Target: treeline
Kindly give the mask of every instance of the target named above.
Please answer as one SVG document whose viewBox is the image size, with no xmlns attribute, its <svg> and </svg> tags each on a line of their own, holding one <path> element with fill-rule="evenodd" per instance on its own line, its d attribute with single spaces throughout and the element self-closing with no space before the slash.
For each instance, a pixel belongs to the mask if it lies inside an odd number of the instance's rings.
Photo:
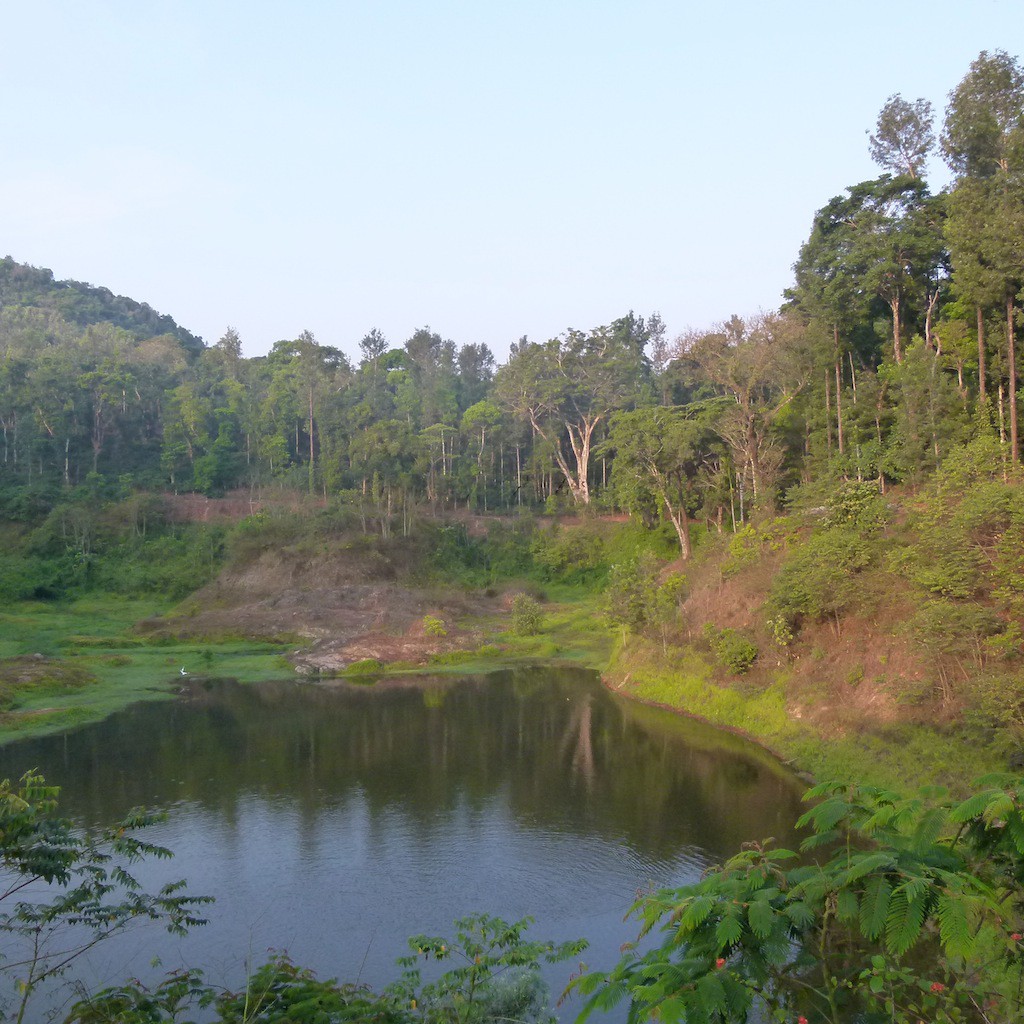
<svg viewBox="0 0 1024 1024">
<path fill-rule="evenodd" d="M 612 324 L 538 343 L 520 339 L 501 368 L 485 345 L 457 345 L 425 327 L 397 346 L 372 329 L 359 343 L 358 362 L 307 333 L 276 343 L 268 355 L 245 359 L 235 330 L 204 348 L 172 322 L 143 307 L 5 260 L 0 267 L 0 496 L 7 518 L 37 516 L 76 488 L 165 489 L 214 493 L 275 483 L 349 501 L 369 531 L 407 530 L 416 509 L 489 511 L 560 504 L 623 508 L 648 521 L 671 520 L 685 555 L 694 516 L 721 530 L 736 528 L 757 510 L 770 510 L 796 486 L 841 480 L 918 483 L 955 448 L 981 437 L 994 439 L 998 471 L 1010 478 L 1020 459 L 1016 341 L 1024 276 L 1024 73 L 1017 58 L 998 51 L 980 54 L 949 98 L 937 144 L 955 178 L 948 190 L 932 195 L 923 174 L 937 137 L 930 102 L 892 96 L 879 115 L 870 150 L 885 174 L 853 185 L 818 211 L 795 264 L 795 281 L 780 310 L 667 339 L 660 316 L 627 314 Z"/>
</svg>

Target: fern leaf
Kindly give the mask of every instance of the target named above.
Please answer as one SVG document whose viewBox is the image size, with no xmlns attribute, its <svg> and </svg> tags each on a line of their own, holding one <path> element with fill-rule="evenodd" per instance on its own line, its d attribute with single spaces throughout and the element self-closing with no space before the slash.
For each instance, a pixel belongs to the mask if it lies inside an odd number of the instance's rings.
<svg viewBox="0 0 1024 1024">
<path fill-rule="evenodd" d="M 939 898 L 937 910 L 941 941 L 948 956 L 965 958 L 970 956 L 974 945 L 966 906 L 962 898 L 957 898 L 954 894 L 944 893 Z"/>
<path fill-rule="evenodd" d="M 848 889 L 840 889 L 837 895 L 837 916 L 840 921 L 849 922 L 857 919 L 858 915 L 859 905 L 857 897 L 855 893 Z"/>
<path fill-rule="evenodd" d="M 742 924 L 736 916 L 726 915 L 717 923 L 715 934 L 715 938 L 720 950 L 724 950 L 730 947 L 741 939 L 743 931 Z"/>
<path fill-rule="evenodd" d="M 886 922 L 886 946 L 893 955 L 901 956 L 920 938 L 925 915 L 925 900 L 909 901 L 903 889 L 898 889 L 892 896 L 889 915 Z"/>
<path fill-rule="evenodd" d="M 872 940 L 879 938 L 883 933 L 888 916 L 890 900 L 894 888 L 884 875 L 877 875 L 869 879 L 862 897 L 860 907 L 860 924 L 862 932 L 866 937 Z"/>
<path fill-rule="evenodd" d="M 750 903 L 748 910 L 748 920 L 752 931 L 756 937 L 763 940 L 770 934 L 775 920 L 774 910 L 768 902 L 763 900 L 756 900 Z"/>
</svg>

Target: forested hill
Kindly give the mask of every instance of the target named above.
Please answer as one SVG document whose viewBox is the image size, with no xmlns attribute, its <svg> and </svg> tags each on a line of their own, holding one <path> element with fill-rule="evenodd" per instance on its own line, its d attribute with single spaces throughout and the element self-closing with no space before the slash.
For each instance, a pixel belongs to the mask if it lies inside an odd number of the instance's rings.
<svg viewBox="0 0 1024 1024">
<path fill-rule="evenodd" d="M 81 328 L 100 323 L 108 323 L 127 331 L 140 341 L 165 334 L 174 338 L 193 356 L 202 350 L 204 341 L 176 323 L 171 316 L 159 314 L 148 305 L 123 296 L 114 295 L 109 289 L 71 280 L 55 281 L 52 271 L 19 263 L 8 256 L 0 261 L 0 310 L 31 309 L 52 312 L 62 320 Z"/>
</svg>

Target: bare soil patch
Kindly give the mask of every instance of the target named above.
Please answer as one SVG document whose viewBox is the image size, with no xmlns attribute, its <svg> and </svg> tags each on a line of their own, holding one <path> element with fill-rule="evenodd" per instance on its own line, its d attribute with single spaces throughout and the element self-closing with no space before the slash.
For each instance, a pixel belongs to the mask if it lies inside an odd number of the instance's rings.
<svg viewBox="0 0 1024 1024">
<path fill-rule="evenodd" d="M 311 557 L 292 551 L 266 550 L 242 567 L 225 570 L 218 579 L 189 597 L 172 615 L 140 624 L 142 631 L 184 637 L 233 637 L 303 641 L 310 644 L 290 657 L 299 672 L 308 673 L 336 673 L 351 663 L 371 658 L 386 662 L 427 663 L 432 655 L 471 646 L 477 639 L 474 633 L 453 627 L 454 621 L 467 615 L 485 615 L 501 611 L 501 598 L 399 582 L 394 565 L 382 564 L 373 552 L 340 546 Z M 428 630 L 423 619 L 429 615 L 441 625 Z"/>
</svg>

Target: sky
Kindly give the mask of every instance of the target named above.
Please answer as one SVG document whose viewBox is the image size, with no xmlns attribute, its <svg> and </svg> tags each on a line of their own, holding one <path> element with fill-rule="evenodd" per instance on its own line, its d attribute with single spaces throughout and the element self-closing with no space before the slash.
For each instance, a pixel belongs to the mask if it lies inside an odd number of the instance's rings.
<svg viewBox="0 0 1024 1024">
<path fill-rule="evenodd" d="M 460 344 L 485 342 L 502 361 L 518 337 L 539 341 L 608 323 L 628 312 L 661 314 L 669 336 L 778 306 L 815 211 L 848 186 L 880 173 L 868 155 L 868 135 L 887 96 L 926 97 L 941 117 L 948 95 L 982 49 L 1024 56 L 1024 0 L 934 0 L 930 3 L 641 0 L 360 0 L 156 0 L 126 1 L 4 3 L 0 56 L 5 78 L 0 187 L 0 254 L 144 301 L 212 344 L 233 325 L 250 357 L 306 330 L 355 357 L 360 339 L 375 326 L 397 347 L 422 326 Z M 928 178 L 935 191 L 948 180 L 937 160 Z"/>
</svg>

